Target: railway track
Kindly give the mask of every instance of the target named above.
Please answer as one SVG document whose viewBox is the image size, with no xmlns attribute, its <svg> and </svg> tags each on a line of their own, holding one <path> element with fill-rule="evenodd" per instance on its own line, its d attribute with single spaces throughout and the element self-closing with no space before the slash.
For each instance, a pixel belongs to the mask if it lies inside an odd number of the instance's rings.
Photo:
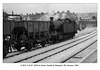
<svg viewBox="0 0 100 70">
<path fill-rule="evenodd" d="M 58 61 L 58 55 L 59 57 L 62 52 L 64 55 L 65 56 L 64 52 L 65 54 L 65 50 L 66 52 L 70 49 L 73 49 L 71 48 L 78 46 L 76 45 L 80 45 L 80 43 L 84 44 L 82 43 L 92 38 L 92 36 L 94 40 L 95 39 L 96 41 L 95 35 L 96 37 L 96 31 L 95 31 L 91 33 L 80 37 L 78 37 L 74 39 L 60 43 L 53 45 L 51 45 L 47 47 L 43 48 L 33 51 L 29 52 L 16 55 L 15 56 L 4 59 L 5 64 L 6 63 L 10 63 L 8 62 L 13 63 L 18 63 L 16 62 L 24 63 L 22 62 L 28 63 L 26 62 L 31 63 L 29 62 L 33 63 L 32 62 L 34 63 L 39 62 L 59 62 L 59 60 L 61 60 L 60 62 L 62 62 L 67 59 L 62 60 L 61 59 L 63 58 L 59 59 Z M 69 54 L 71 53 L 67 54 L 67 57 Z M 55 60 L 56 58 L 57 60 Z"/>
<path fill-rule="evenodd" d="M 80 63 L 96 63 L 97 61 L 97 49 L 94 49 L 93 51 L 81 60 Z"/>
<path fill-rule="evenodd" d="M 82 50 L 87 47 L 87 46 L 91 44 L 89 42 L 88 45 L 87 44 L 86 45 L 84 43 L 80 42 L 80 44 L 78 43 L 78 44 L 74 44 L 73 46 L 71 46 L 71 48 L 66 48 L 66 49 L 64 49 L 63 50 L 59 52 L 59 54 L 58 53 L 53 54 L 52 56 L 50 56 L 49 58 L 47 58 L 40 61 L 37 61 L 38 63 L 63 63 L 66 60 L 70 59 L 71 57 L 78 53 Z M 84 41 L 85 43 L 88 42 L 86 40 Z M 95 41 L 92 41 L 91 43 Z M 65 54 L 65 53 L 67 53 Z M 95 37 L 94 37 L 95 38 Z M 88 40 L 89 40 L 89 39 Z M 95 39 L 96 40 L 96 39 Z M 82 45 L 83 45 L 83 46 Z M 67 47 L 67 46 L 66 46 Z M 82 46 L 82 47 L 81 47 Z M 56 55 L 55 55 L 56 54 Z"/>
<path fill-rule="evenodd" d="M 64 62 L 65 63 L 82 63 L 80 62 L 85 63 L 91 63 L 89 62 L 94 63 L 97 59 L 97 54 L 94 55 L 94 53 L 93 56 L 95 57 L 91 57 L 90 54 L 94 52 L 92 51 L 97 50 L 97 41 L 94 42 L 90 44 L 90 45 L 85 48 L 80 52 L 77 54 L 76 54 L 69 59 Z M 88 60 L 85 58 L 91 58 Z M 86 61 L 88 62 L 83 62 Z M 97 51 L 95 52 L 97 53 Z M 89 57 L 87 57 L 87 56 L 88 56 Z"/>
<path fill-rule="evenodd" d="M 90 62 L 93 63 L 97 60 L 97 52 L 95 55 L 93 54 L 92 56 L 95 56 L 93 57 L 91 57 L 91 56 L 91 52 L 92 54 L 94 50 L 97 50 L 97 41 L 95 41 L 88 46 L 74 55 L 69 59 L 64 61 L 64 63 L 90 63 Z M 91 59 L 88 59 L 89 58 Z M 86 61 L 87 61 L 88 62 L 86 62 Z"/>
<path fill-rule="evenodd" d="M 95 29 L 90 29 L 88 28 L 89 31 L 87 31 L 87 29 L 84 30 L 83 31 L 82 33 L 81 32 L 78 34 L 74 38 L 80 37 L 80 36 L 84 36 L 84 35 L 89 34 L 95 31 Z M 16 55 L 18 55 L 23 53 L 27 53 L 27 51 L 26 50 L 22 50 L 22 51 L 14 51 L 14 52 L 11 52 L 7 56 L 6 58 L 12 57 Z M 33 52 L 34 50 L 41 49 L 42 47 L 37 47 L 37 48 L 32 49 Z M 46 46 L 45 46 L 46 47 Z M 43 47 L 44 48 L 44 47 Z"/>
</svg>

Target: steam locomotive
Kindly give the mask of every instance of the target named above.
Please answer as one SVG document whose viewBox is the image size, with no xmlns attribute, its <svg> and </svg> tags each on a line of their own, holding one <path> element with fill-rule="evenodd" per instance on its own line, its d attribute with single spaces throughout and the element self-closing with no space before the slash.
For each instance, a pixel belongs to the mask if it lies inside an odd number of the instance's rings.
<svg viewBox="0 0 100 70">
<path fill-rule="evenodd" d="M 65 39 L 73 38 L 77 32 L 77 30 L 80 30 L 84 28 L 81 28 L 81 24 L 78 22 L 77 22 L 73 19 L 66 18 L 64 19 L 59 19 L 61 18 L 57 19 L 59 20 L 53 21 L 53 17 L 50 17 L 50 21 L 28 21 L 22 20 L 18 21 L 12 20 L 3 20 L 3 57 L 5 58 L 6 56 L 9 52 L 9 47 L 11 47 L 11 46 L 15 48 L 19 51 L 20 51 L 23 46 L 24 46 L 26 50 L 31 51 L 33 47 L 37 47 L 38 44 L 41 44 L 43 48 L 46 45 L 44 44 L 51 43 L 53 44 L 59 42 Z"/>
</svg>

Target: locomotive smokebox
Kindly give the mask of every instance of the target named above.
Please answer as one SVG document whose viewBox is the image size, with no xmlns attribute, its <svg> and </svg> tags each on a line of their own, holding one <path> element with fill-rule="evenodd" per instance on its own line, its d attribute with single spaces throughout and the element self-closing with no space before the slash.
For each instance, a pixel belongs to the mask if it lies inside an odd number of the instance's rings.
<svg viewBox="0 0 100 70">
<path fill-rule="evenodd" d="M 50 21 L 53 21 L 54 18 L 52 17 L 50 17 Z"/>
</svg>

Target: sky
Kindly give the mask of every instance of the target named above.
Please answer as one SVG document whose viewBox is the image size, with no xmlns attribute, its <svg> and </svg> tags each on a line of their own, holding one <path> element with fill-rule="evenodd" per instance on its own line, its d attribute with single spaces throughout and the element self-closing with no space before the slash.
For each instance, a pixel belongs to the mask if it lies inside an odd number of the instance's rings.
<svg viewBox="0 0 100 70">
<path fill-rule="evenodd" d="M 11 13 L 13 11 L 15 13 L 19 14 L 23 13 L 24 14 L 29 13 L 33 13 L 40 12 L 38 13 L 43 12 L 49 12 L 56 11 L 54 12 L 61 11 L 59 12 L 64 11 L 70 10 L 71 12 L 80 13 L 96 12 L 97 12 L 97 4 L 95 3 L 39 3 L 41 4 L 37 3 L 3 3 L 3 9 L 9 13 Z"/>
</svg>

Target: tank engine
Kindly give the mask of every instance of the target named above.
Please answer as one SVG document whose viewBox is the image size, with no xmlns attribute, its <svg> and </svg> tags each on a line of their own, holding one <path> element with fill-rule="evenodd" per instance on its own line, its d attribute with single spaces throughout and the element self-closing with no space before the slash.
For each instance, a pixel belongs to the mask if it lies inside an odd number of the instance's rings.
<svg viewBox="0 0 100 70">
<path fill-rule="evenodd" d="M 76 24 L 75 20 L 66 18 L 67 19 L 59 19 L 55 21 L 50 21 L 50 28 L 51 26 L 50 31 L 51 35 L 52 34 L 51 38 L 53 42 L 53 43 L 57 41 L 60 41 L 64 39 L 72 38 L 76 35 L 74 34 L 77 33 L 77 22 Z M 53 20 L 53 17 L 50 19 Z"/>
</svg>

